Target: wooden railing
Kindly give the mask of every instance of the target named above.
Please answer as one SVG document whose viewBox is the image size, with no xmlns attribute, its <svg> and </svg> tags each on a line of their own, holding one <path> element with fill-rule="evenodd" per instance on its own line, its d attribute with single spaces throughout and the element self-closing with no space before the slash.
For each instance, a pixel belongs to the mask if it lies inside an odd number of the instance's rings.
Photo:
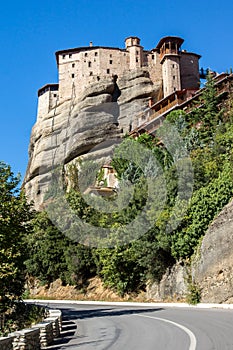
<svg viewBox="0 0 233 350">
<path fill-rule="evenodd" d="M 153 119 L 162 114 L 173 107 L 183 102 L 184 101 L 182 101 L 178 99 L 175 100 L 171 102 L 170 102 L 166 105 L 157 111 L 152 114 L 149 118 L 148 121 L 152 120 Z"/>
</svg>

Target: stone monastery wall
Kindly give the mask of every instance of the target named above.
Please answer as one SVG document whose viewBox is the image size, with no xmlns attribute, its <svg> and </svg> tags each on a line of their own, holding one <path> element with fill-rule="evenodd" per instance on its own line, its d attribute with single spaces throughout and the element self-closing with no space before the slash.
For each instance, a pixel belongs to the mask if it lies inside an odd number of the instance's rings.
<svg viewBox="0 0 233 350">
<path fill-rule="evenodd" d="M 199 88 L 199 67 L 198 63 L 200 56 L 194 53 L 190 53 L 180 49 L 184 39 L 177 37 L 166 37 L 161 39 L 157 46 L 151 50 L 144 50 L 140 43 L 140 39 L 136 37 L 130 37 L 125 40 L 125 49 L 118 48 L 94 46 L 91 42 L 89 46 L 63 50 L 56 53 L 59 80 L 59 84 L 49 84 L 40 89 L 38 93 L 38 118 L 42 117 L 58 104 L 70 99 L 80 97 L 87 87 L 92 84 L 102 80 L 111 80 L 115 76 L 121 78 L 127 71 L 134 71 L 143 67 L 147 71 L 152 82 L 157 85 L 160 82 L 162 94 L 161 98 L 165 97 L 177 90 L 189 88 Z"/>
</svg>

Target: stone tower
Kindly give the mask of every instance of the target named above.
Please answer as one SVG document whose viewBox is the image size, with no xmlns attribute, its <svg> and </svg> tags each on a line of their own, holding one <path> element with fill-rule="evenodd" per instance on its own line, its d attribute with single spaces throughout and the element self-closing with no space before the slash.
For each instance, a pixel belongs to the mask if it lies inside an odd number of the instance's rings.
<svg viewBox="0 0 233 350">
<path fill-rule="evenodd" d="M 159 51 L 160 58 L 160 62 L 162 66 L 162 71 L 163 87 L 164 97 L 165 97 L 177 90 L 181 90 L 181 83 L 180 64 L 180 60 L 181 52 L 180 48 L 184 40 L 182 38 L 169 36 L 170 37 L 165 37 L 161 39 L 157 46 L 157 48 Z"/>
<path fill-rule="evenodd" d="M 46 84 L 46 85 L 39 89 L 38 92 L 38 106 L 37 117 L 38 119 L 43 118 L 43 116 L 47 114 L 51 109 L 55 107 L 58 101 L 59 97 L 59 84 Z"/>
<path fill-rule="evenodd" d="M 139 68 L 142 66 L 143 60 L 143 48 L 140 44 L 140 39 L 137 37 L 129 37 L 125 39 L 125 43 L 126 49 L 129 53 L 129 69 L 134 69 Z"/>
</svg>

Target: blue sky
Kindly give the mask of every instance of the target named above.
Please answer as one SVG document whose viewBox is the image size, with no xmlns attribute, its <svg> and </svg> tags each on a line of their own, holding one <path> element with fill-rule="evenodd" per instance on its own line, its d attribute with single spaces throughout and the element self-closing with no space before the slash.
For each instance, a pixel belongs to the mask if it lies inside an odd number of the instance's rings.
<svg viewBox="0 0 233 350">
<path fill-rule="evenodd" d="M 19 172 L 24 176 L 28 159 L 28 148 L 31 129 L 36 120 L 37 100 L 37 90 L 46 83 L 57 82 L 57 72 L 54 51 L 69 48 L 83 46 L 88 46 L 91 40 L 96 45 L 124 47 L 124 39 L 130 35 L 139 36 L 145 49 L 150 49 L 156 46 L 161 37 L 168 35 L 174 35 L 181 36 L 185 41 L 182 48 L 201 54 L 200 67 L 210 68 L 220 73 L 233 66 L 233 31 L 232 26 L 233 4 L 232 0 L 221 2 L 215 0 L 211 1 L 180 1 L 156 1 L 120 0 L 116 1 L 88 0 L 53 0 L 19 1 L 13 0 L 1 2 L 0 21 L 0 43 L 1 47 L 0 64 L 1 91 L 0 95 L 1 117 L 0 142 L 0 159 L 10 165 L 15 173 Z"/>
</svg>

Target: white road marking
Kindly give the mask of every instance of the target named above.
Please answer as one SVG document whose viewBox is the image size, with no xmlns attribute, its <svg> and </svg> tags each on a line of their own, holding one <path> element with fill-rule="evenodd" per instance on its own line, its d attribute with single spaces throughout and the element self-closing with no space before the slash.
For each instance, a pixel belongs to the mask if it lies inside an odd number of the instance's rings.
<svg viewBox="0 0 233 350">
<path fill-rule="evenodd" d="M 142 307 L 140 306 L 147 307 L 164 307 L 179 308 L 200 309 L 233 309 L 233 304 L 224 304 L 206 303 L 202 303 L 195 305 L 191 305 L 187 303 L 155 303 L 149 302 L 151 303 L 145 302 L 122 302 L 90 301 L 67 300 L 48 300 L 44 301 L 39 299 L 26 299 L 23 301 L 30 303 L 42 303 L 49 304 L 47 303 L 56 304 L 64 304 L 87 305 L 94 305 L 117 306 L 124 306 L 129 307 L 127 306 Z"/>
<path fill-rule="evenodd" d="M 197 343 L 196 338 L 194 334 L 191 330 L 184 326 L 180 324 L 166 319 L 155 317 L 143 315 L 135 315 L 137 316 L 147 318 L 149 318 L 161 321 L 172 324 L 173 325 L 181 329 L 188 335 L 190 339 L 190 343 L 189 350 L 196 350 L 196 345 Z"/>
</svg>

